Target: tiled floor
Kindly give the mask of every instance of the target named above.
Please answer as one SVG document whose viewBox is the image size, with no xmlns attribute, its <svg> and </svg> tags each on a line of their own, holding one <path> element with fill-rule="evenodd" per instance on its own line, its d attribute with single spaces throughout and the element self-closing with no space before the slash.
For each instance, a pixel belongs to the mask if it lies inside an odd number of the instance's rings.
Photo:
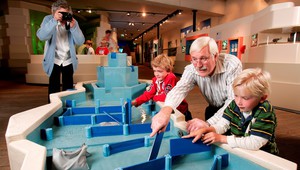
<svg viewBox="0 0 300 170">
<path fill-rule="evenodd" d="M 36 107 L 47 104 L 47 86 L 43 85 L 32 85 L 26 84 L 22 77 L 17 79 L 9 80 L 0 80 L 0 161 L 0 169 L 3 170 L 9 169 L 9 162 L 7 152 L 5 137 L 5 133 L 7 126 L 8 121 L 10 116 L 17 113 Z M 278 124 L 276 135 L 277 135 L 277 143 L 279 147 L 280 151 L 280 156 L 291 161 L 295 162 L 300 166 L 300 115 L 298 114 L 277 110 L 277 114 Z M 193 117 L 204 118 L 203 113 L 207 103 L 203 98 L 197 87 L 195 87 L 189 94 L 186 98 L 189 104 L 189 109 L 192 113 Z M 139 66 L 139 78 L 144 79 L 151 79 L 153 76 L 152 71 L 149 67 L 143 66 Z"/>
</svg>

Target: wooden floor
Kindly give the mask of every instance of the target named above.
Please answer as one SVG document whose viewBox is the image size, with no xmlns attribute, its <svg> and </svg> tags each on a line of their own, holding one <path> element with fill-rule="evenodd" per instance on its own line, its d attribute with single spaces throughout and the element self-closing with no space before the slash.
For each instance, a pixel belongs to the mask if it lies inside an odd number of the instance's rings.
<svg viewBox="0 0 300 170">
<path fill-rule="evenodd" d="M 43 85 L 34 85 L 26 84 L 23 77 L 20 77 L 9 80 L 0 80 L 0 161 L 0 170 L 9 170 L 9 162 L 7 152 L 5 137 L 5 134 L 9 117 L 17 113 L 37 107 L 43 105 L 47 104 L 47 86 Z M 279 110 L 276 110 L 277 117 L 278 121 L 278 125 L 276 133 L 276 140 L 279 147 L 280 152 L 280 156 L 284 158 L 294 162 L 300 165 L 300 115 L 298 114 L 288 112 Z M 196 86 L 189 94 L 186 98 L 189 104 L 189 109 L 192 113 L 193 117 L 204 118 L 203 113 L 205 108 L 207 104 L 201 95 Z M 148 67 L 144 66 L 139 66 L 139 78 L 144 79 L 151 79 L 153 76 L 152 70 Z"/>
</svg>

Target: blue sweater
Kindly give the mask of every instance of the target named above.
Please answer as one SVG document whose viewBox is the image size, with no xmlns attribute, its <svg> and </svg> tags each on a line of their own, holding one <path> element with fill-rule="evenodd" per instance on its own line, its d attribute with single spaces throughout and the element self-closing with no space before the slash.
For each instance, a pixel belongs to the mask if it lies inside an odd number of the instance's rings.
<svg viewBox="0 0 300 170">
<path fill-rule="evenodd" d="M 44 49 L 44 53 L 43 68 L 46 74 L 49 76 L 51 75 L 53 69 L 55 56 L 56 40 L 56 27 L 58 23 L 58 21 L 56 21 L 52 15 L 47 15 L 43 20 L 43 21 L 40 28 L 39 28 L 37 32 L 37 36 L 40 40 L 45 41 L 46 41 Z M 85 39 L 83 34 L 79 26 L 77 20 L 74 26 L 75 27 L 70 28 L 68 32 L 68 38 L 70 50 L 71 59 L 73 67 L 73 68 L 74 73 L 76 69 L 78 65 L 78 61 L 76 56 L 76 52 L 75 45 L 80 45 L 84 43 Z"/>
</svg>

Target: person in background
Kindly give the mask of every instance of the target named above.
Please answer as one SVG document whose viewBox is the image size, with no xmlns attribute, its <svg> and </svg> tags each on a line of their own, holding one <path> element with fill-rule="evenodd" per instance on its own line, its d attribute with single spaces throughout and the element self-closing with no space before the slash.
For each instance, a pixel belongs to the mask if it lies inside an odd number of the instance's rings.
<svg viewBox="0 0 300 170">
<path fill-rule="evenodd" d="M 52 4 L 51 10 L 53 14 L 45 16 L 42 22 L 40 27 L 37 32 L 37 36 L 41 41 L 46 41 L 44 53 L 43 68 L 46 73 L 49 77 L 49 88 L 48 92 L 49 94 L 61 91 L 60 90 L 60 78 L 62 73 L 62 90 L 73 89 L 73 76 L 74 72 L 77 68 L 78 64 L 76 53 L 75 44 L 80 45 L 84 43 L 85 39 L 83 34 L 79 26 L 77 21 L 72 17 L 70 21 L 63 20 L 63 12 L 67 13 L 72 14 L 71 8 L 65 0 L 58 0 Z"/>
<path fill-rule="evenodd" d="M 107 42 L 104 40 L 103 40 L 100 42 L 100 46 L 97 47 L 95 52 L 97 56 L 98 55 L 107 55 L 109 53 L 109 49 L 107 47 Z"/>
<path fill-rule="evenodd" d="M 270 74 L 261 70 L 260 68 L 250 68 L 242 71 L 233 82 L 234 99 L 226 108 L 221 119 L 215 124 L 209 127 L 199 129 L 191 132 L 182 138 L 187 138 L 194 137 L 193 142 L 195 142 L 200 139 L 206 144 L 219 143 L 225 143 L 233 148 L 237 147 L 252 150 L 258 150 L 260 149 L 276 155 L 279 153 L 275 140 L 275 131 L 277 124 L 276 117 L 272 105 L 266 100 L 270 92 Z M 231 135 L 227 136 L 223 135 L 228 129 Z"/>
<path fill-rule="evenodd" d="M 155 77 L 152 78 L 152 82 L 147 88 L 145 92 L 134 100 L 133 100 L 131 104 L 136 107 L 150 100 L 151 99 L 155 102 L 164 102 L 167 94 L 175 85 L 177 81 L 176 77 L 172 72 L 173 67 L 173 63 L 171 59 L 167 56 L 163 54 L 156 56 L 153 60 L 152 59 L 151 65 L 153 69 Z M 191 120 L 192 118 L 191 114 L 188 109 L 188 103 L 184 99 L 179 105 L 176 109 L 185 115 L 185 120 Z"/>
<path fill-rule="evenodd" d="M 85 43 L 79 46 L 77 44 L 77 52 L 76 50 L 77 54 L 81 55 L 84 54 L 83 52 L 86 47 L 86 44 Z"/>
<path fill-rule="evenodd" d="M 85 48 L 83 50 L 83 54 L 90 55 L 95 55 L 95 52 L 92 46 L 92 41 L 90 40 L 86 40 L 85 44 Z"/>
<path fill-rule="evenodd" d="M 208 127 L 208 126 L 216 123 L 222 116 L 225 109 L 234 98 L 232 87 L 232 83 L 234 79 L 242 70 L 242 65 L 239 59 L 235 55 L 219 53 L 218 47 L 214 39 L 206 36 L 197 38 L 190 46 L 191 64 L 186 66 L 182 76 L 180 80 L 172 90 L 167 95 L 164 106 L 152 119 L 151 129 L 152 129 L 151 137 L 160 131 L 165 131 L 165 129 L 168 124 L 173 108 L 176 108 L 180 103 L 196 85 L 197 85 L 209 105 L 205 111 L 205 116 L 206 122 L 200 119 L 195 118 L 187 122 L 187 131 L 193 131 L 202 127 Z"/>
<path fill-rule="evenodd" d="M 110 30 L 106 30 L 105 33 L 105 35 L 102 40 L 103 42 L 103 40 L 107 42 L 108 44 L 108 46 L 107 46 L 110 52 L 116 52 L 118 46 L 116 41 L 112 38 L 112 31 Z"/>
</svg>

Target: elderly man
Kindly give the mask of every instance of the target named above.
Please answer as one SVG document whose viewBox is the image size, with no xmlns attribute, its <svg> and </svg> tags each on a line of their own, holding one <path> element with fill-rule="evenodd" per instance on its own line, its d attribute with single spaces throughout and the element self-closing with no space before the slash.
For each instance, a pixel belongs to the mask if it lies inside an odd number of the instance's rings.
<svg viewBox="0 0 300 170">
<path fill-rule="evenodd" d="M 169 121 L 173 109 L 177 107 L 180 103 L 196 85 L 204 96 L 209 105 L 205 111 L 205 116 L 206 122 L 196 118 L 187 122 L 187 131 L 193 131 L 202 127 L 206 127 L 217 122 L 222 116 L 225 109 L 234 98 L 232 87 L 232 83 L 234 79 L 242 70 L 242 65 L 240 61 L 236 56 L 228 54 L 219 54 L 218 47 L 214 39 L 207 37 L 200 37 L 193 42 L 190 48 L 191 64 L 186 66 L 182 76 L 180 80 L 172 90 L 168 94 L 165 101 L 164 107 L 153 117 L 151 126 L 152 130 L 151 137 L 160 131 L 165 131 L 167 125 Z"/>
</svg>

